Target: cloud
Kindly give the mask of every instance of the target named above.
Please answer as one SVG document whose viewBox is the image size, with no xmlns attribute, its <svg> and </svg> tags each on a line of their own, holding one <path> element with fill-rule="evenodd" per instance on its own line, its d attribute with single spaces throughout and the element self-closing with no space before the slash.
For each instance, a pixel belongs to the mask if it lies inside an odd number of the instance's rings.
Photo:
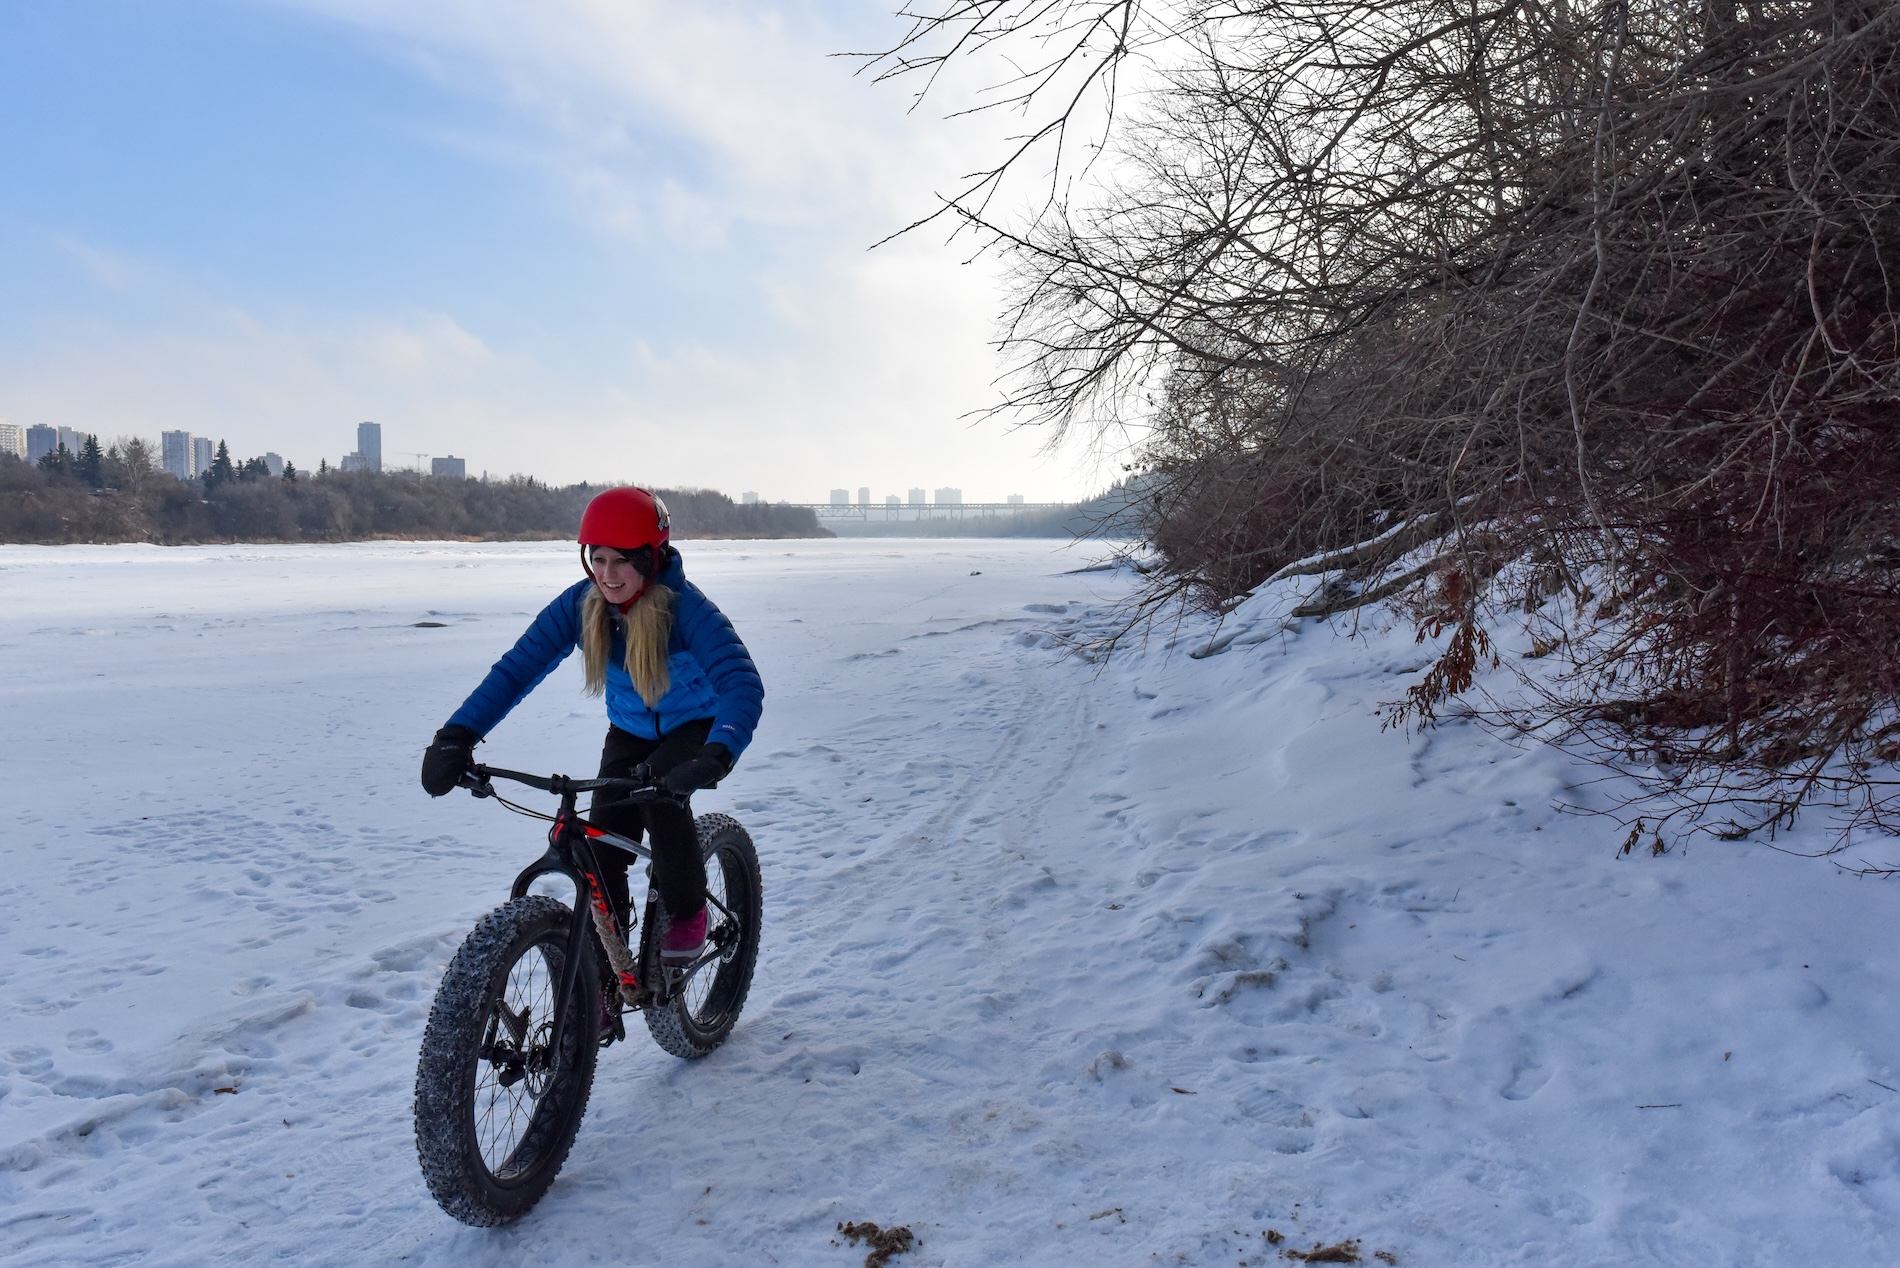
<svg viewBox="0 0 1900 1268">
<path fill-rule="evenodd" d="M 126 291 L 148 280 L 151 272 L 131 257 L 102 249 L 68 234 L 54 234 L 51 240 L 61 254 L 77 265 L 83 274 L 96 285 L 111 291 Z"/>
<path fill-rule="evenodd" d="M 504 105 L 553 148 L 518 148 L 512 157 L 556 172 L 602 227 L 650 231 L 655 225 L 694 236 L 739 219 L 771 224 L 807 224 L 836 220 L 841 208 L 868 223 L 898 227 L 927 204 L 933 180 L 954 175 L 992 138 L 986 124 L 934 127 L 928 116 L 908 115 L 902 91 L 875 88 L 851 73 L 857 63 L 837 54 L 894 40 L 902 27 L 881 4 L 782 4 L 756 0 L 699 0 L 686 4 L 648 0 L 541 0 L 533 4 L 475 0 L 268 0 L 360 31 L 382 51 L 448 87 Z"/>
<path fill-rule="evenodd" d="M 227 438 L 243 453 L 307 446 L 310 466 L 332 449 L 343 452 L 347 426 L 371 409 L 441 413 L 444 400 L 476 401 L 517 372 L 446 314 L 419 314 L 405 323 L 383 317 L 325 326 L 262 320 L 249 312 L 200 310 L 190 324 L 174 319 L 158 330 L 129 328 L 91 319 L 65 319 L 54 324 L 38 342 L 0 350 L 0 367 L 17 413 L 108 434 L 147 434 L 174 427 Z"/>
<path fill-rule="evenodd" d="M 62 248 L 94 281 L 121 289 L 123 303 L 35 324 L 29 336 L 0 348 L 1 405 L 18 421 L 55 421 L 112 434 L 178 427 L 228 438 L 241 454 L 274 449 L 304 466 L 350 449 L 357 420 L 383 421 L 388 452 L 458 453 L 477 468 L 565 481 L 619 477 L 813 499 L 835 486 L 961 485 L 973 497 L 1077 495 L 1105 477 L 1083 459 L 1041 457 L 1041 435 L 966 417 L 995 400 L 992 338 L 1000 291 L 996 269 L 920 235 L 865 249 L 930 206 L 930 190 L 974 166 L 997 124 L 946 125 L 851 73 L 852 63 L 828 55 L 893 39 L 899 29 L 880 5 L 555 0 L 513 5 L 489 0 L 254 0 L 347 31 L 373 55 L 440 86 L 469 109 L 391 123 L 528 183 L 563 207 L 581 259 L 601 261 L 597 291 L 570 298 L 599 321 L 568 313 L 568 298 L 472 287 L 448 301 L 424 287 L 355 312 L 171 257 L 163 268 L 74 241 Z M 478 249 L 534 262 L 545 241 L 492 240 Z"/>
<path fill-rule="evenodd" d="M 179 428 L 228 440 L 241 456 L 275 449 L 305 467 L 353 448 L 356 421 L 382 421 L 388 455 L 455 453 L 498 475 L 521 471 L 561 482 L 617 478 L 762 491 L 770 497 L 817 498 L 833 486 L 869 484 L 881 495 L 915 485 L 955 484 L 984 499 L 1021 491 L 1037 498 L 1068 496 L 1077 486 L 1073 472 L 1038 458 L 1039 437 L 960 417 L 982 404 L 988 287 L 980 276 L 946 286 L 925 249 L 902 246 L 864 257 L 821 292 L 789 287 L 778 299 L 790 335 L 770 347 L 631 339 L 590 374 L 574 374 L 556 346 L 502 349 L 449 313 L 346 315 L 258 311 L 155 283 L 167 311 L 151 326 L 82 316 L 51 321 L 30 339 L 0 346 L 6 413 L 15 422 L 56 422 L 111 436 Z"/>
<path fill-rule="evenodd" d="M 1041 436 L 966 417 L 995 401 L 998 366 L 990 344 L 1001 284 L 989 258 L 973 263 L 924 235 L 866 249 L 932 206 L 931 190 L 989 156 L 1006 121 L 990 117 L 945 124 L 928 111 L 908 112 L 907 89 L 873 88 L 840 53 L 890 43 L 904 29 L 882 3 L 774 5 L 758 0 L 706 0 L 690 4 L 619 0 L 547 0 L 531 5 L 459 0 L 278 0 L 354 28 L 459 92 L 502 102 L 534 138 L 506 142 L 506 159 L 542 172 L 569 195 L 585 221 L 604 236 L 713 255 L 739 227 L 796 230 L 746 278 L 772 331 L 721 343 L 649 330 L 628 349 L 632 359 L 604 378 L 597 401 L 574 404 L 569 420 L 611 448 L 615 431 L 642 437 L 630 460 L 740 479 L 749 485 L 796 482 L 811 496 L 837 479 L 992 484 L 1001 468 L 1041 467 L 1040 480 L 1075 491 L 1073 464 L 1037 462 Z M 857 459 L 874 469 L 849 478 L 844 468 Z"/>
<path fill-rule="evenodd" d="M 394 375 L 410 379 L 444 380 L 451 377 L 460 380 L 496 361 L 495 355 L 482 340 L 468 332 L 451 318 L 440 314 L 429 314 L 410 325 L 385 324 L 355 337 L 360 348 L 369 352 L 370 359 Z"/>
</svg>

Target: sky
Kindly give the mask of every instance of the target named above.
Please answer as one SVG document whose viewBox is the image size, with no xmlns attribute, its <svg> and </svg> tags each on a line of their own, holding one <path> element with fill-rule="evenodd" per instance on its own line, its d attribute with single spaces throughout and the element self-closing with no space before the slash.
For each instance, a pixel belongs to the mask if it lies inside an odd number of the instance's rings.
<svg viewBox="0 0 1900 1268">
<path fill-rule="evenodd" d="M 996 400 L 999 268 L 934 231 L 869 248 L 923 213 L 1002 136 L 996 119 L 946 120 L 951 101 L 912 110 L 907 87 L 872 84 L 836 53 L 886 47 L 903 33 L 891 0 L 697 0 L 690 4 L 621 0 L 0 0 L 0 388 L 0 421 L 71 426 L 109 438 L 179 429 L 227 440 L 237 458 L 274 450 L 304 468 L 352 450 L 358 421 L 381 423 L 386 467 L 455 454 L 474 472 L 757 492 L 771 500 L 822 501 L 832 488 L 960 487 L 966 500 L 1070 500 L 1110 482 L 1114 463 L 1075 449 L 1048 452 L 1045 432 L 977 413 Z"/>
</svg>

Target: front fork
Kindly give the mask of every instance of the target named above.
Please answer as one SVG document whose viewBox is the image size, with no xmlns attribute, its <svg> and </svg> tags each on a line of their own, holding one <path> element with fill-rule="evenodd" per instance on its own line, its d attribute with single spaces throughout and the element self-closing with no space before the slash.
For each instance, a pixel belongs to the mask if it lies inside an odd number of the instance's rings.
<svg viewBox="0 0 1900 1268">
<path fill-rule="evenodd" d="M 599 880 L 596 854 L 575 814 L 574 794 L 565 794 L 563 804 L 549 832 L 548 850 L 515 878 L 510 897 L 524 897 L 535 880 L 546 874 L 565 875 L 575 887 L 575 899 L 549 1039 L 550 1067 L 559 1061 L 582 956 L 594 954 L 587 935 L 599 914 L 604 914 L 611 929 L 613 917 Z M 624 997 L 629 985 L 637 995 L 638 981 L 627 982 L 631 974 L 614 965 Z"/>
</svg>

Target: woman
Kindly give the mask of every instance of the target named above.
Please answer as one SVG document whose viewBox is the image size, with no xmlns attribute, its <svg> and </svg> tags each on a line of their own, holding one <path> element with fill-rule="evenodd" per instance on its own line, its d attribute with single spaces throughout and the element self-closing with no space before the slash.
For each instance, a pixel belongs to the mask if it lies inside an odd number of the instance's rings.
<svg viewBox="0 0 1900 1268">
<path fill-rule="evenodd" d="M 644 489 L 623 486 L 596 495 L 584 512 L 579 533 L 585 578 L 555 597 L 434 738 L 423 759 L 422 786 L 434 797 L 451 791 L 473 764 L 472 748 L 577 646 L 582 649 L 587 693 L 605 694 L 609 725 L 600 766 L 600 777 L 646 777 L 683 796 L 723 779 L 750 741 L 762 710 L 763 682 L 730 622 L 683 574 L 681 557 L 671 546 L 668 514 L 662 501 Z M 690 806 L 655 804 L 598 809 L 604 797 L 595 793 L 594 822 L 638 841 L 644 829 L 651 837 L 653 882 L 669 922 L 661 953 L 670 964 L 690 964 L 702 953 L 706 936 L 706 878 Z M 601 881 L 624 924 L 630 908 L 626 861 L 607 851 Z"/>
</svg>

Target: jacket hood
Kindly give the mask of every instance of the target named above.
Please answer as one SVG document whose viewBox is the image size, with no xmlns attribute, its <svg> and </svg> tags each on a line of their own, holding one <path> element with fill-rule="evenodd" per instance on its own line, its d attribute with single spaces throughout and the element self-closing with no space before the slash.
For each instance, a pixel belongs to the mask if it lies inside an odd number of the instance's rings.
<svg viewBox="0 0 1900 1268">
<path fill-rule="evenodd" d="M 655 577 L 650 580 L 649 584 L 657 583 L 664 585 L 678 593 L 683 587 L 685 583 L 682 557 L 670 544 L 664 547 L 664 563 Z"/>
<path fill-rule="evenodd" d="M 662 585 L 678 594 L 684 582 L 683 565 L 679 553 L 668 544 L 663 549 L 663 563 L 655 576 L 647 579 L 645 585 L 630 599 L 612 606 L 617 621 L 627 613 L 633 605 L 639 601 L 654 584 Z M 591 582 L 592 575 L 590 570 L 589 577 Z"/>
</svg>

